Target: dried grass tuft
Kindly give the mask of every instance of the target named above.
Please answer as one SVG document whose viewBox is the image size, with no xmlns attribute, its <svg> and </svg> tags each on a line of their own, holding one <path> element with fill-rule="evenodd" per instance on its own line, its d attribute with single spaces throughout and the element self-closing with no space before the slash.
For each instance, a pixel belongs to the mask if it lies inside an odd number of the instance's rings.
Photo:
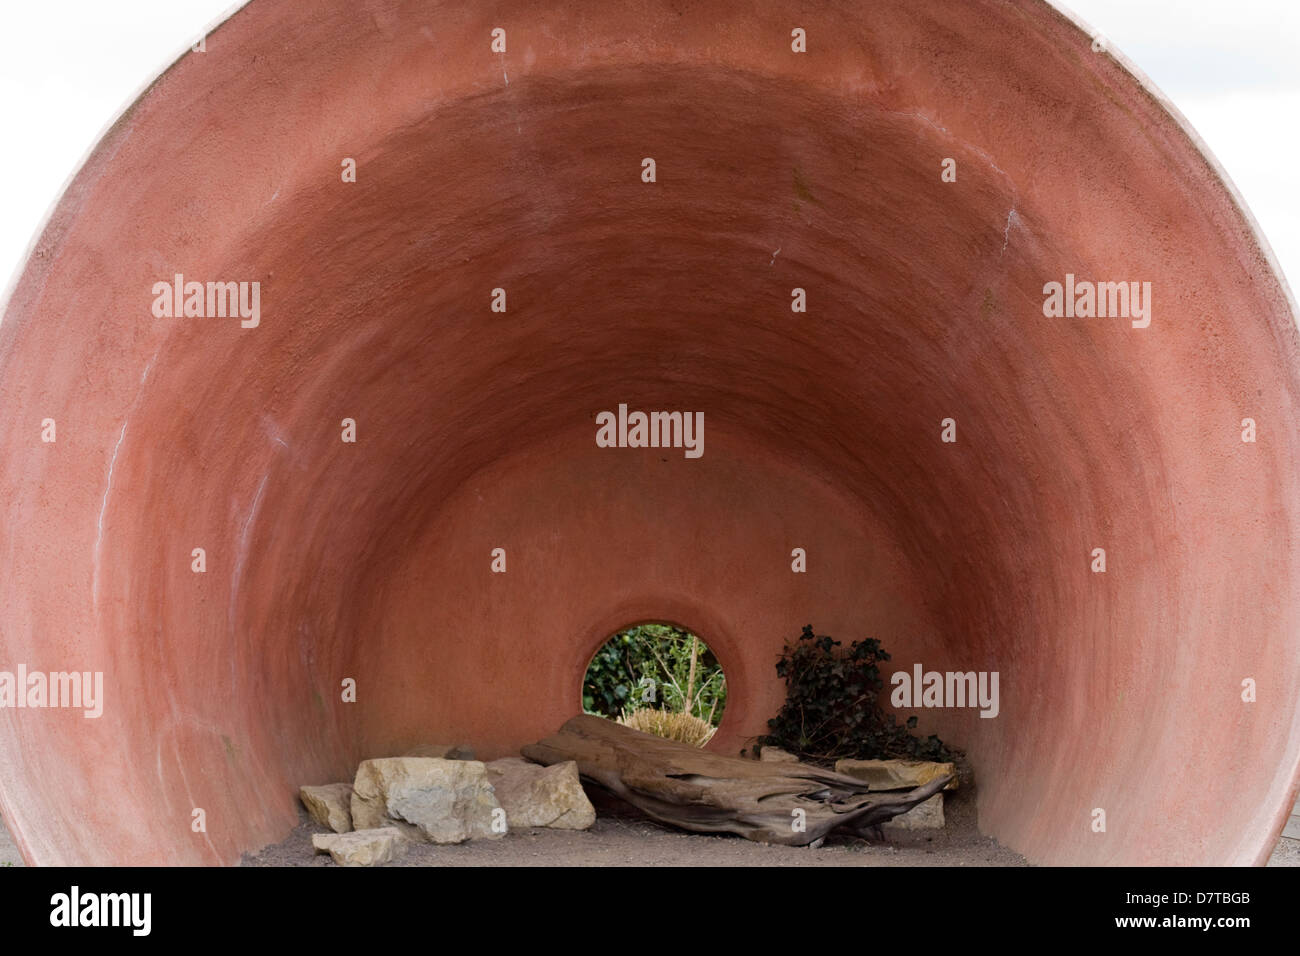
<svg viewBox="0 0 1300 956">
<path fill-rule="evenodd" d="M 618 723 L 636 730 L 655 735 L 667 739 L 685 743 L 702 748 L 711 738 L 717 729 L 708 722 L 685 712 L 671 712 L 650 708 L 644 708 L 626 713 L 618 719 Z"/>
</svg>

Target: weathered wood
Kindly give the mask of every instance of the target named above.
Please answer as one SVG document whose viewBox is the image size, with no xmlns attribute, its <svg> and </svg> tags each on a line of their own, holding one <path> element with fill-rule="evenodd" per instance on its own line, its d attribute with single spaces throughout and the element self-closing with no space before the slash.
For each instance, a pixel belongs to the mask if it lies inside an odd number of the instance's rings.
<svg viewBox="0 0 1300 956">
<path fill-rule="evenodd" d="M 862 780 L 802 764 L 761 762 L 720 755 L 637 731 L 600 717 L 580 715 L 568 720 L 556 734 L 522 749 L 523 756 L 546 765 L 574 759 L 583 777 L 604 787 L 656 820 L 696 832 L 730 832 L 758 842 L 788 845 L 804 845 L 817 842 L 836 829 L 859 835 L 923 802 L 946 785 L 952 776 L 944 776 L 911 791 L 871 791 Z M 797 810 L 803 810 L 802 829 L 796 828 Z"/>
</svg>

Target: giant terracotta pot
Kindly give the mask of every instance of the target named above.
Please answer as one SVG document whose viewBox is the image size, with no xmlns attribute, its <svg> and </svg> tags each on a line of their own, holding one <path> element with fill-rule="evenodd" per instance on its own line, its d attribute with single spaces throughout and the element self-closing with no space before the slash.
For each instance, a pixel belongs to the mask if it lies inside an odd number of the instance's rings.
<svg viewBox="0 0 1300 956">
<path fill-rule="evenodd" d="M 551 732 L 576 709 L 585 664 L 610 631 L 640 620 L 670 620 L 694 629 L 718 651 L 733 694 L 716 747 L 734 753 L 781 704 L 774 658 L 805 622 L 840 638 L 879 637 L 902 669 L 998 671 L 1002 700 L 994 719 L 964 708 L 919 710 L 922 728 L 967 749 L 978 775 L 980 828 L 1037 862 L 1259 864 L 1267 855 L 1296 789 L 1300 750 L 1300 354 L 1293 302 L 1248 212 L 1202 144 L 1152 87 L 1063 13 L 1037 0 L 894 0 L 797 8 L 773 2 L 460 3 L 255 0 L 167 70 L 101 140 L 56 207 L 11 295 L 0 331 L 0 669 L 103 671 L 103 716 L 56 708 L 0 710 L 0 805 L 30 863 L 232 863 L 293 827 L 297 785 L 349 778 L 357 761 L 422 742 L 468 740 L 490 758 Z M 618 407 L 705 412 L 705 451 L 597 448 L 595 415 Z M 180 274 L 199 281 L 259 281 L 260 320 L 155 317 L 153 284 Z M 1066 277 L 1152 283 L 1152 319 L 1045 317 L 1043 286 Z M 791 572 L 792 549 L 807 549 L 807 573 Z M 506 549 L 507 573 L 491 572 L 492 549 Z M 792 288 L 806 289 L 808 312 L 792 312 Z M 807 53 L 791 51 L 792 29 L 806 30 Z"/>
</svg>

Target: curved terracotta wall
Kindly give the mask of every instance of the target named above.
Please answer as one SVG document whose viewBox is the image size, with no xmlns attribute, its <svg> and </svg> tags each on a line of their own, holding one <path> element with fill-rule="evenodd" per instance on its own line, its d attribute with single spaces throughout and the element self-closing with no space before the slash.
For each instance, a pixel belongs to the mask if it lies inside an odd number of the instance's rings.
<svg viewBox="0 0 1300 956">
<path fill-rule="evenodd" d="M 926 710 L 922 726 L 968 749 L 980 779 L 980 827 L 1037 861 L 1065 863 L 1260 863 L 1294 794 L 1300 761 L 1299 342 L 1289 294 L 1223 176 L 1154 93 L 1061 13 L 1035 0 L 901 0 L 800 11 L 773 2 L 458 5 L 451 3 L 255 0 L 165 73 L 103 139 L 56 209 L 9 301 L 0 336 L 0 669 L 104 671 L 105 712 L 0 709 L 0 801 L 27 859 L 36 863 L 229 863 L 292 827 L 296 785 L 348 777 L 356 761 L 419 741 L 468 739 L 490 757 L 552 732 L 576 707 L 587 658 L 612 629 L 638 620 L 669 619 L 694 628 L 717 649 L 734 688 L 718 747 L 738 748 L 780 704 L 774 655 L 807 622 L 839 637 L 879 636 L 902 668 L 999 671 L 1000 715 Z M 705 455 L 595 447 L 595 414 L 618 406 L 705 412 Z M 261 282 L 260 325 L 224 318 L 154 318 L 152 285 L 179 272 L 192 280 Z M 1066 277 L 1152 283 L 1153 320 L 1045 318 L 1043 285 Z M 790 572 L 793 547 L 808 549 L 808 573 Z M 808 313 L 790 311 L 792 288 L 807 290 Z M 507 549 L 507 573 L 489 571 L 494 547 Z M 507 289 L 507 313 L 489 310 L 492 289 Z M 941 419 L 957 420 L 957 443 L 940 441 Z M 793 28 L 807 30 L 808 53 L 790 51 Z M 356 444 L 340 441 L 341 419 L 357 420 Z M 494 27 L 508 31 L 505 54 L 489 50 Z M 642 158 L 657 160 L 657 182 L 641 182 Z M 357 159 L 357 182 L 341 181 L 343 158 Z M 346 677 L 357 680 L 357 703 L 339 699 Z M 1240 440 L 1245 417 L 1257 421 L 1258 442 Z"/>
</svg>

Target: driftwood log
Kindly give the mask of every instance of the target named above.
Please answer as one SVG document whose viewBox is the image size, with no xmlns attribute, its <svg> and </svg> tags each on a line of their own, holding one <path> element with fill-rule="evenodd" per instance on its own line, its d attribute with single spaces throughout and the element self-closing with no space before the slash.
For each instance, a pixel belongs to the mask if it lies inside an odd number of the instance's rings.
<svg viewBox="0 0 1300 956">
<path fill-rule="evenodd" d="M 830 832 L 840 830 L 860 836 L 876 833 L 879 824 L 904 813 L 939 791 L 953 778 L 946 776 L 909 791 L 869 791 L 865 781 L 803 764 L 768 763 L 720 755 L 637 731 L 600 717 L 580 715 L 568 720 L 556 734 L 520 750 L 525 757 L 545 765 L 574 760 L 582 777 L 605 788 L 658 821 L 696 832 L 736 834 L 757 842 L 795 846 L 821 843 Z"/>
</svg>

